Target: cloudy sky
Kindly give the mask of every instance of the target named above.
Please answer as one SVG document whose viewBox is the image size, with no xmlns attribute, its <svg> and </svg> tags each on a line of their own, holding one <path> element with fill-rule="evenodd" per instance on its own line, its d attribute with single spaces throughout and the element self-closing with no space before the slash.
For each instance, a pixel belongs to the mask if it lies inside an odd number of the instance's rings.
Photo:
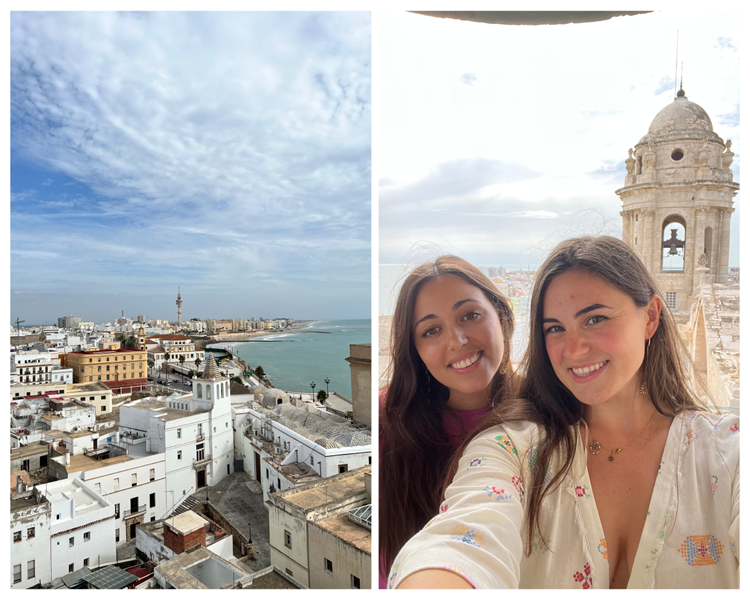
<svg viewBox="0 0 750 600">
<path fill-rule="evenodd" d="M 677 31 L 687 97 L 706 109 L 719 136 L 732 139 L 734 181 L 739 181 L 741 142 L 739 134 L 739 13 L 701 13 L 655 13 L 587 24 L 548 26 L 490 25 L 393 12 L 379 15 L 379 257 L 381 264 L 414 262 L 426 253 L 452 252 L 478 265 L 538 265 L 559 240 L 581 234 L 621 234 L 621 203 L 614 191 L 624 185 L 626 152 L 645 134 L 655 114 L 673 101 Z M 732 219 L 730 266 L 739 266 L 739 194 Z"/>
<path fill-rule="evenodd" d="M 175 298 L 181 285 L 184 318 L 285 316 L 320 319 L 370 318 L 371 229 L 371 67 L 370 13 L 28 13 L 11 14 L 11 321 L 18 317 L 33 325 L 71 314 L 98 322 L 142 314 L 149 318 L 176 318 Z"/>
</svg>

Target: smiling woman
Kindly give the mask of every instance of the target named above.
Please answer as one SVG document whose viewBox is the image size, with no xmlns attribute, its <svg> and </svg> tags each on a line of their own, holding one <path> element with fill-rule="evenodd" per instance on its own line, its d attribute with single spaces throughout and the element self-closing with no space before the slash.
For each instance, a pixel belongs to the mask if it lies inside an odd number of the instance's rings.
<svg viewBox="0 0 750 600">
<path fill-rule="evenodd" d="M 406 540 L 420 529 L 438 510 L 440 488 L 453 451 L 490 410 L 491 405 L 509 396 L 513 386 L 513 375 L 509 366 L 510 346 L 514 325 L 512 312 L 508 301 L 490 280 L 474 266 L 454 256 L 441 256 L 433 262 L 420 265 L 406 278 L 400 290 L 391 332 L 393 373 L 389 387 L 381 393 L 383 402 L 380 412 L 380 513 L 381 585 L 393 559 Z"/>
<path fill-rule="evenodd" d="M 437 516 L 404 547 L 393 563 L 390 579 L 392 587 L 685 588 L 729 588 L 738 587 L 739 549 L 739 428 L 737 416 L 708 411 L 695 389 L 675 323 L 650 274 L 633 250 L 619 239 L 602 237 L 567 240 L 558 246 L 538 271 L 532 296 L 529 345 L 523 367 L 522 399 L 502 403 L 459 448 L 452 465 L 453 476 Z"/>
</svg>

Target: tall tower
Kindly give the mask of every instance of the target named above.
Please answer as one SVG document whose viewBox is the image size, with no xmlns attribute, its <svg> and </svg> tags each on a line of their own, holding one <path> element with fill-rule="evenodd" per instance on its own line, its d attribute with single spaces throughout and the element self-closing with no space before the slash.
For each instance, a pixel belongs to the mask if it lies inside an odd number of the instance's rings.
<svg viewBox="0 0 750 600">
<path fill-rule="evenodd" d="M 681 87 L 674 101 L 655 116 L 645 136 L 627 152 L 625 186 L 615 191 L 622 201 L 623 239 L 635 249 L 657 281 L 678 322 L 687 322 L 693 298 L 701 282 L 701 274 L 706 272 L 704 282 L 708 284 L 727 282 L 730 227 L 733 199 L 739 189 L 730 168 L 734 155 L 731 151 L 731 140 L 724 141 L 713 130 L 712 123 L 704 108 L 688 100 Z"/>
<path fill-rule="evenodd" d="M 182 319 L 182 315 L 181 311 L 183 302 L 181 298 L 179 285 L 178 287 L 178 294 L 176 302 L 178 315 L 178 327 L 181 327 Z"/>
</svg>

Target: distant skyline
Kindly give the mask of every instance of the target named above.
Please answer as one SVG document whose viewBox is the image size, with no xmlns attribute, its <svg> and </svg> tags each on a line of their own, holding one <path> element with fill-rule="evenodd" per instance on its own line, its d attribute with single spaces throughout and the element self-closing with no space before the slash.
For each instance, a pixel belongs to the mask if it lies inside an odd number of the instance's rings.
<svg viewBox="0 0 750 600">
<path fill-rule="evenodd" d="M 379 264 L 415 264 L 443 253 L 454 253 L 477 265 L 524 265 L 535 269 L 559 241 L 581 235 L 621 235 L 621 202 L 614 191 L 624 186 L 628 149 L 636 145 L 658 112 L 674 101 L 677 30 L 679 34 L 678 88 L 682 70 L 687 98 L 705 108 L 719 137 L 732 140 L 734 181 L 739 181 L 741 156 L 739 43 L 741 20 L 738 12 L 705 10 L 676 12 L 667 10 L 591 23 L 529 26 L 495 25 L 393 12 L 379 14 Z M 739 266 L 741 190 L 734 200 L 730 237 L 729 266 Z"/>
<path fill-rule="evenodd" d="M 181 287 L 183 319 L 282 315 L 302 320 L 370 318 L 371 290 L 371 100 L 370 13 L 188 13 L 12 12 L 11 23 L 11 318 L 42 325 L 72 314 L 93 322 L 112 321 L 121 315 L 176 320 L 177 288 Z"/>
</svg>

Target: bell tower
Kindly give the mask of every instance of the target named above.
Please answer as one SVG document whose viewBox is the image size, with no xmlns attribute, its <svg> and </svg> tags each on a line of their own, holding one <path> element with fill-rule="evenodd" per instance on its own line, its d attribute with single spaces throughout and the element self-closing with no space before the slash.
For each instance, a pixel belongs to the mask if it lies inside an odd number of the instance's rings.
<svg viewBox="0 0 750 600">
<path fill-rule="evenodd" d="M 704 108 L 688 100 L 681 86 L 674 101 L 659 112 L 653 120 L 646 135 L 627 153 L 625 186 L 615 191 L 622 201 L 623 239 L 634 248 L 657 281 L 678 322 L 687 322 L 693 298 L 703 280 L 706 284 L 727 282 L 730 224 L 734 198 L 740 185 L 733 181 L 731 140 L 724 141 L 713 130 L 712 123 Z"/>
</svg>

